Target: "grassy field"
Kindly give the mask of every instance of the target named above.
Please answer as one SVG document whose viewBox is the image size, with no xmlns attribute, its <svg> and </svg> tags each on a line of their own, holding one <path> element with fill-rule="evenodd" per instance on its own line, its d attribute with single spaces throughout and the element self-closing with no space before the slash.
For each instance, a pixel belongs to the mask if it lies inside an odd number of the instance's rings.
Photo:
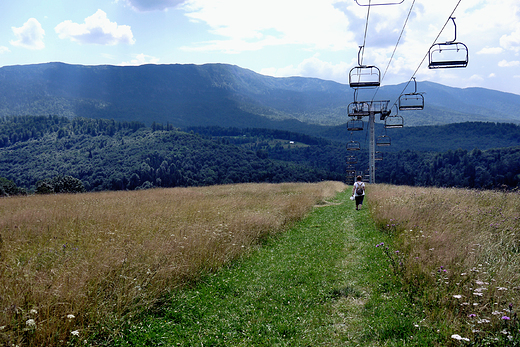
<svg viewBox="0 0 520 347">
<path fill-rule="evenodd" d="M 121 322 L 158 304 L 166 294 L 195 281 L 203 274 L 214 271 L 223 265 L 248 253 L 262 240 L 269 236 L 283 231 L 310 211 L 314 205 L 332 196 L 345 187 L 339 182 L 324 182 L 319 184 L 253 184 L 218 186 L 202 188 L 157 189 L 146 191 L 94 193 L 90 194 L 32 196 L 0 199 L 0 345 L 51 346 L 92 337 L 97 334 L 110 336 Z"/>
<path fill-rule="evenodd" d="M 239 185 L 94 194 L 39 196 L 0 199 L 0 333 L 2 346 L 90 345 L 95 346 L 397 346 L 520 346 L 520 326 L 517 315 L 520 286 L 520 195 L 516 193 L 378 185 L 367 185 L 367 202 L 361 211 L 355 211 L 346 186 L 335 181 L 317 184 Z"/>
<path fill-rule="evenodd" d="M 520 193 L 512 192 L 486 191 L 378 185 L 371 190 L 371 210 L 376 225 L 381 232 L 391 236 L 392 243 L 388 245 L 379 244 L 379 248 L 386 256 L 398 282 L 411 304 L 422 307 L 424 317 L 416 328 L 428 331 L 440 331 L 459 345 L 466 343 L 476 346 L 520 346 L 520 325 L 517 315 L 520 299 Z"/>
</svg>

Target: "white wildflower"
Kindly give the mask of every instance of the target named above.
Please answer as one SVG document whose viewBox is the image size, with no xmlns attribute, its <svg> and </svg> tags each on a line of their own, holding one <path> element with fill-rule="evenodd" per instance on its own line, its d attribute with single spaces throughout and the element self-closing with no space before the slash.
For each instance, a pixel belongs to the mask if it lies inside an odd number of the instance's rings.
<svg viewBox="0 0 520 347">
<path fill-rule="evenodd" d="M 68 314 L 66 317 L 69 319 L 73 319 L 76 317 L 72 314 Z"/>
<path fill-rule="evenodd" d="M 26 321 L 26 325 L 30 327 L 35 327 L 36 325 L 36 323 L 34 319 L 29 319 Z"/>
<path fill-rule="evenodd" d="M 503 313 L 499 311 L 494 311 L 493 310 L 492 315 L 502 315 Z"/>
<path fill-rule="evenodd" d="M 79 336 L 79 331 L 77 330 L 73 331 L 71 331 L 71 334 L 75 336 Z"/>
<path fill-rule="evenodd" d="M 36 314 L 39 312 L 35 309 L 31 309 L 29 312 L 32 314 Z"/>
<path fill-rule="evenodd" d="M 462 295 L 453 295 L 453 297 L 457 299 L 461 299 L 462 297 Z"/>
<path fill-rule="evenodd" d="M 473 295 L 479 296 L 483 296 L 483 293 L 479 292 L 474 292 Z"/>
<path fill-rule="evenodd" d="M 477 323 L 482 324 L 486 323 L 490 323 L 490 320 L 486 319 L 482 319 L 478 321 L 477 322 Z"/>
<path fill-rule="evenodd" d="M 497 290 L 500 291 L 507 291 L 508 289 L 509 288 L 502 287 L 498 287 Z"/>
<path fill-rule="evenodd" d="M 465 338 L 460 336 L 461 335 L 455 334 L 451 335 L 452 338 L 460 341 L 462 340 L 465 341 L 470 341 L 469 338 Z"/>
</svg>

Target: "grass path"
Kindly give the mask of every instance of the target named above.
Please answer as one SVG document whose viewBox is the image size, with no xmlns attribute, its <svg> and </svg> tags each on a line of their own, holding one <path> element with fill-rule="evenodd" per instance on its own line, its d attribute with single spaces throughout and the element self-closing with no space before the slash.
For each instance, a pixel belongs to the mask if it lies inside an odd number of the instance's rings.
<svg viewBox="0 0 520 347">
<path fill-rule="evenodd" d="M 287 232 L 267 241 L 248 257 L 214 274 L 205 277 L 190 288 L 180 291 L 157 311 L 121 326 L 120 339 L 109 344 L 119 346 L 374 346 L 382 339 L 399 342 L 408 334 L 407 327 L 412 325 L 409 319 L 387 319 L 389 314 L 395 316 L 395 312 L 386 312 L 392 307 L 380 300 L 381 296 L 392 292 L 387 260 L 373 245 L 386 241 L 381 233 L 375 230 L 367 208 L 356 212 L 347 191 L 339 194 L 329 205 L 315 208 L 310 215 Z"/>
</svg>

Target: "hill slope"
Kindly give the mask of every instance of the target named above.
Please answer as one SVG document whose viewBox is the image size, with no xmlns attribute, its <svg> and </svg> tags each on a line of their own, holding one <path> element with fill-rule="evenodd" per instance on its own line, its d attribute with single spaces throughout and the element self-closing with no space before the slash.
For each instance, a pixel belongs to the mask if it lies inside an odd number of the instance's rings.
<svg viewBox="0 0 520 347">
<path fill-rule="evenodd" d="M 56 115 L 70 117 L 106 118 L 122 121 L 139 121 L 149 124 L 153 122 L 168 123 L 177 127 L 196 126 L 259 127 L 311 132 L 312 128 L 305 124 L 332 125 L 346 123 L 346 107 L 353 99 L 353 91 L 348 85 L 312 78 L 293 77 L 287 78 L 277 78 L 266 76 L 235 66 L 222 64 L 188 65 L 98 66 L 71 65 L 60 63 L 0 67 L 0 116 L 13 115 Z M 407 125 L 428 125 L 475 121 L 509 122 L 520 123 L 520 95 L 511 94 L 478 88 L 458 89 L 427 82 L 418 83 L 418 92 L 425 92 L 426 105 L 424 111 L 402 112 Z M 377 91 L 377 99 L 390 100 L 392 104 L 404 90 L 405 84 L 394 86 L 384 86 Z M 408 86 L 406 93 L 412 92 L 413 87 Z"/>
</svg>

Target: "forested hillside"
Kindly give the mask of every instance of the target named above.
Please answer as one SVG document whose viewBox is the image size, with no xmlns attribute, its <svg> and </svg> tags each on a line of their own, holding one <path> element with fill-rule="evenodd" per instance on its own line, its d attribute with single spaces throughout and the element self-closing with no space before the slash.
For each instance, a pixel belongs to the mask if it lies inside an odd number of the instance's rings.
<svg viewBox="0 0 520 347">
<path fill-rule="evenodd" d="M 121 122 L 138 121 L 150 126 L 154 122 L 180 127 L 201 126 L 247 127 L 281 129 L 317 135 L 315 125 L 339 125 L 347 122 L 346 108 L 353 99 L 353 91 L 348 85 L 312 78 L 295 77 L 277 78 L 261 75 L 249 70 L 227 64 L 185 65 L 100 66 L 87 66 L 58 63 L 0 67 L 0 116 L 41 115 L 52 115 L 116 120 Z M 520 123 L 520 95 L 477 88 L 452 88 L 429 82 L 418 82 L 417 90 L 425 96 L 425 110 L 401 112 L 408 126 L 433 125 L 477 121 Z M 385 86 L 377 89 L 377 100 L 389 100 L 391 106 L 402 93 L 414 92 L 413 87 L 402 84 Z M 358 100 L 373 100 L 376 91 L 370 90 L 358 94 Z"/>
<path fill-rule="evenodd" d="M 68 175 L 81 180 L 88 191 L 133 189 L 157 187 L 192 186 L 248 182 L 265 182 L 341 180 L 341 173 L 269 159 L 265 153 L 252 151 L 223 141 L 218 141 L 179 131 L 171 126 L 155 125 L 149 129 L 138 123 L 121 123 L 113 121 L 77 118 L 70 120 L 64 117 L 26 117 L 2 119 L 0 123 L 0 131 L 3 135 L 3 146 L 0 150 L 0 176 L 13 181 L 18 186 L 32 188 L 38 181 L 60 175 Z M 15 138 L 14 143 L 8 142 L 6 147 L 6 138 Z"/>
<path fill-rule="evenodd" d="M 171 126 L 155 123 L 150 128 L 139 122 L 118 122 L 110 120 L 59 117 L 55 116 L 0 118 L 0 174 L 10 191 L 16 191 L 9 182 L 13 182 L 19 187 L 34 189 L 39 181 L 51 179 L 58 176 L 69 176 L 81 180 L 86 191 L 138 189 L 157 187 L 192 186 L 247 182 L 267 182 L 345 180 L 346 156 L 354 155 L 357 160 L 355 167 L 361 174 L 368 166 L 367 147 L 359 151 L 346 151 L 345 143 L 282 130 L 248 128 L 244 129 L 214 127 L 192 128 L 185 132 Z M 406 149 L 396 152 L 384 151 L 382 160 L 376 162 L 376 182 L 428 186 L 451 186 L 475 188 L 491 188 L 504 186 L 510 189 L 520 186 L 520 146 L 511 145 L 504 148 L 487 149 L 455 147 L 458 143 L 452 143 L 453 147 L 437 152 Z M 515 125 L 494 125 L 469 123 L 466 129 L 489 129 L 495 126 L 502 131 L 502 140 L 509 137 L 518 142 Z M 427 143 L 431 139 L 426 134 L 422 141 Z M 449 128 L 443 132 L 452 137 Z M 433 133 L 439 134 L 434 126 Z"/>
</svg>

